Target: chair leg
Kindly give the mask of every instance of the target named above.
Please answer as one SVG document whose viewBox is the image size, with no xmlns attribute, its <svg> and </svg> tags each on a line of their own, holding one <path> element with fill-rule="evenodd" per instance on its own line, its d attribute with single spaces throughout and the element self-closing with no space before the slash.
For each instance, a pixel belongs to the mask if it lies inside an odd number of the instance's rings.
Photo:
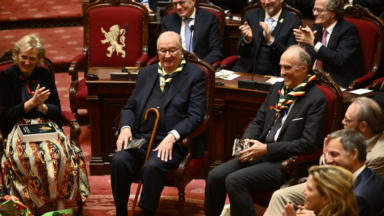
<svg viewBox="0 0 384 216">
<path fill-rule="evenodd" d="M 83 201 L 80 199 L 77 203 L 78 207 L 78 211 L 77 209 L 76 215 L 81 215 L 82 214 L 83 206 Z"/>
<path fill-rule="evenodd" d="M 184 188 L 179 188 L 179 216 L 185 216 L 186 214 L 185 198 L 185 188 L 183 187 Z"/>
</svg>

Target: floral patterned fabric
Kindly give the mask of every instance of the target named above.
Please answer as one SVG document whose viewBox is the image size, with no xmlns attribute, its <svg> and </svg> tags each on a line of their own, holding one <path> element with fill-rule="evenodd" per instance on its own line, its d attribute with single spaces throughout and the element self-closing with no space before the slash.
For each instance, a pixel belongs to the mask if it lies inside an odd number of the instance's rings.
<svg viewBox="0 0 384 216">
<path fill-rule="evenodd" d="M 48 201 L 52 199 L 62 198 L 71 201 L 85 200 L 90 195 L 90 189 L 88 180 L 86 167 L 81 149 L 71 144 L 69 140 L 55 123 L 53 123 L 59 135 L 58 140 L 49 140 L 38 143 L 23 143 L 18 135 L 17 130 L 18 124 L 38 124 L 52 121 L 39 118 L 30 120 L 22 119 L 15 126 L 4 143 L 4 154 L 1 161 L 3 176 L 3 182 L 6 193 L 18 197 L 31 211 L 35 211 L 42 206 Z"/>
</svg>

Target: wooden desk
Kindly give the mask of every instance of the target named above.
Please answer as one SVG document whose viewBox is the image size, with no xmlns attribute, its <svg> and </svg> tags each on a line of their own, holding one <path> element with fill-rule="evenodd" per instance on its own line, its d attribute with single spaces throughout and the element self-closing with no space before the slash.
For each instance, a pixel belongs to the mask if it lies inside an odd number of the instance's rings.
<svg viewBox="0 0 384 216">
<path fill-rule="evenodd" d="M 115 135 L 118 128 L 120 117 L 120 111 L 129 98 L 135 87 L 135 81 L 111 81 L 108 76 L 109 72 L 118 72 L 122 69 L 112 69 L 90 68 L 89 72 L 95 74 L 99 74 L 99 80 L 91 80 L 85 81 L 88 87 L 89 113 L 91 132 L 91 136 L 92 154 L 90 164 L 90 175 L 99 175 L 110 174 L 110 168 L 109 164 L 115 153 L 116 145 L 116 140 Z M 212 160 L 212 166 L 216 166 L 232 158 L 231 153 L 232 146 L 234 138 L 240 138 L 249 124 L 257 114 L 258 109 L 260 108 L 266 98 L 267 92 L 254 90 L 240 89 L 237 86 L 237 79 L 251 79 L 250 74 L 244 74 L 241 77 L 230 81 L 217 80 L 225 83 L 224 86 L 217 86 L 215 90 L 214 115 L 214 119 L 210 133 L 210 140 L 212 140 L 209 151 L 210 151 Z M 346 92 L 343 92 L 344 98 L 344 104 L 348 104 L 352 98 L 357 97 Z M 260 81 L 266 81 L 264 77 L 255 74 L 255 80 Z"/>
</svg>

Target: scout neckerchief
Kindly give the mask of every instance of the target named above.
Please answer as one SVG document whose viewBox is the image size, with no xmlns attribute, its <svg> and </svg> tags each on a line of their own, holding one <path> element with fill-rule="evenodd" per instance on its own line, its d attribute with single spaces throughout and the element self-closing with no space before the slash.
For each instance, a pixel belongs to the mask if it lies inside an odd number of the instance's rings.
<svg viewBox="0 0 384 216">
<path fill-rule="evenodd" d="M 165 86 L 171 82 L 173 78 L 174 77 L 182 70 L 186 63 L 184 56 L 183 56 L 181 60 L 180 64 L 176 70 L 165 80 L 163 74 L 163 70 L 161 64 L 161 62 L 158 63 L 158 71 L 160 83 L 161 91 L 164 91 Z"/>
<path fill-rule="evenodd" d="M 316 79 L 316 75 L 311 75 L 309 74 L 303 82 L 295 88 L 292 91 L 288 92 L 288 87 L 284 85 L 282 89 L 280 90 L 279 91 L 280 97 L 278 102 L 275 107 L 273 106 L 269 106 L 269 108 L 276 111 L 276 116 L 277 118 L 279 114 L 281 111 L 283 115 L 288 109 L 291 104 L 299 97 L 305 94 L 309 88 L 308 82 L 309 83 Z"/>
</svg>

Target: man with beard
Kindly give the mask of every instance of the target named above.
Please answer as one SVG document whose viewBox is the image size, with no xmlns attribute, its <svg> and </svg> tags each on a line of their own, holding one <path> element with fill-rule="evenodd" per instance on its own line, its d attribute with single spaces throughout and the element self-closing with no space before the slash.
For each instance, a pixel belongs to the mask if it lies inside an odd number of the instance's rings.
<svg viewBox="0 0 384 216">
<path fill-rule="evenodd" d="M 293 31 L 294 28 L 298 28 L 303 24 L 301 20 L 290 12 L 282 9 L 282 4 L 283 0 L 260 0 L 262 8 L 254 10 L 248 11 L 245 16 L 243 25 L 239 27 L 241 34 L 237 46 L 237 50 L 240 58 L 232 70 L 237 72 L 252 73 L 254 69 L 256 74 L 280 76 L 280 69 L 279 64 L 280 58 L 284 51 L 290 46 L 296 43 Z"/>
</svg>

